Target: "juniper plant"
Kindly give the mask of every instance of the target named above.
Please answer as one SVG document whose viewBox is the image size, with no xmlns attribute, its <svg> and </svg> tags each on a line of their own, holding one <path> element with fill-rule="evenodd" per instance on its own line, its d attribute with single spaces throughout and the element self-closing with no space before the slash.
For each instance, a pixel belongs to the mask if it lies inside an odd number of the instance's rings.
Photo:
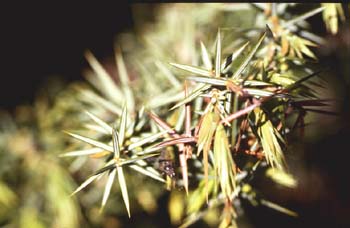
<svg viewBox="0 0 350 228">
<path fill-rule="evenodd" d="M 297 213 L 260 197 L 250 182 L 256 170 L 268 166 L 267 176 L 286 187 L 294 187 L 297 183 L 290 173 L 284 153 L 290 132 L 303 129 L 307 112 L 332 113 L 316 107 L 326 106 L 327 100 L 320 98 L 320 89 L 325 82 L 317 78 L 322 68 L 314 63 L 317 59 L 312 49 L 324 40 L 308 31 L 306 19 L 318 13 L 324 12 L 325 20 L 338 12 L 343 15 L 341 8 L 335 4 L 321 6 L 300 16 L 287 13 L 292 4 L 205 4 L 197 9 L 198 5 L 177 5 L 163 6 L 160 18 L 153 30 L 145 31 L 137 36 L 126 34 L 121 36 L 115 47 L 116 73 L 112 76 L 91 52 L 86 52 L 86 58 L 93 71 L 87 72 L 85 76 L 94 88 L 78 87 L 76 98 L 87 110 L 79 119 L 85 129 L 65 131 L 72 137 L 84 143 L 72 143 L 73 150 L 60 155 L 64 157 L 88 157 L 100 160 L 99 166 L 72 194 L 79 192 L 93 182 L 105 177 L 107 178 L 102 197 L 101 210 L 106 206 L 114 183 L 117 182 L 128 216 L 132 215 L 134 202 L 129 199 L 130 191 L 136 192 L 141 191 L 133 183 L 134 178 L 144 177 L 143 182 L 150 182 L 152 178 L 160 183 L 156 187 L 163 190 L 164 183 L 168 190 L 183 189 L 186 194 L 171 194 L 169 209 L 173 223 L 185 228 L 213 211 L 222 210 L 222 216 L 213 222 L 220 227 L 235 227 L 237 217 L 241 212 L 238 201 L 246 199 L 254 205 L 264 205 L 295 217 Z M 243 29 L 224 16 L 240 17 L 243 11 L 248 11 L 251 19 Z M 336 33 L 337 23 L 328 21 L 327 28 Z M 201 17 L 203 11 L 208 18 L 218 18 L 217 22 Z M 185 213 L 177 212 L 183 208 Z"/>
</svg>

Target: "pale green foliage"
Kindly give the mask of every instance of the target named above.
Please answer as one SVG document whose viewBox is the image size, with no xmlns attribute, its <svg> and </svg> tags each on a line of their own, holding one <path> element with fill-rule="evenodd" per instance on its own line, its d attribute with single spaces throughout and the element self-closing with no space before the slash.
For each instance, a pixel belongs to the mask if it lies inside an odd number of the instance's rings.
<svg viewBox="0 0 350 228">
<path fill-rule="evenodd" d="M 271 5 L 266 5 L 264 15 L 249 4 L 241 4 L 247 12 L 252 11 L 257 20 L 256 24 L 257 30 L 253 35 L 241 37 L 244 33 L 233 27 L 228 28 L 222 25 L 208 22 L 199 16 L 204 13 L 210 17 L 225 12 L 226 8 L 219 8 L 220 4 L 210 4 L 194 9 L 195 5 L 174 4 L 170 10 L 161 11 L 160 20 L 151 31 L 145 31 L 141 34 L 142 50 L 136 51 L 129 49 L 125 57 L 118 47 L 116 51 L 116 63 L 121 84 L 110 85 L 102 66 L 89 54 L 88 59 L 100 82 L 89 76 L 90 80 L 106 99 L 99 95 L 91 95 L 90 104 L 116 114 L 114 118 L 108 119 L 119 124 L 118 134 L 109 127 L 112 123 L 108 124 L 96 115 L 88 114 L 96 124 L 100 126 L 102 132 L 112 136 L 109 142 L 69 133 L 74 137 L 98 148 L 114 153 L 113 157 L 109 156 L 104 168 L 91 177 L 88 181 L 106 171 L 110 172 L 103 199 L 103 207 L 111 191 L 114 175 L 118 175 L 123 200 L 129 214 L 129 199 L 127 190 L 130 180 L 124 179 L 122 167 L 129 167 L 147 176 L 158 179 L 162 176 L 160 172 L 152 168 L 152 162 L 146 159 L 152 156 L 161 156 L 161 151 L 171 147 L 176 155 L 171 159 L 180 161 L 182 178 L 171 179 L 169 172 L 164 181 L 168 189 L 175 185 L 183 185 L 187 192 L 189 184 L 197 186 L 193 192 L 189 189 L 190 197 L 180 202 L 188 204 L 184 227 L 203 217 L 208 211 L 201 211 L 208 201 L 208 210 L 225 205 L 219 226 L 235 226 L 235 215 L 232 203 L 240 195 L 246 179 L 239 177 L 235 159 L 236 153 L 248 153 L 252 161 L 265 161 L 276 171 L 268 173 L 274 181 L 285 185 L 294 186 L 295 181 L 287 171 L 283 152 L 286 134 L 285 129 L 289 128 L 281 117 L 285 111 L 284 107 L 293 95 L 299 97 L 315 96 L 311 87 L 306 81 L 314 76 L 305 70 L 294 71 L 293 66 L 310 58 L 317 59 L 310 47 L 317 46 L 314 42 L 295 34 L 295 26 L 325 9 L 321 7 L 288 21 L 283 19 L 282 11 L 272 13 L 267 11 Z M 199 163 L 204 179 L 196 178 L 192 167 L 188 167 L 187 159 L 193 159 Z M 100 150 L 86 149 L 66 153 L 62 156 L 87 155 L 101 152 Z M 133 67 L 137 75 L 133 83 L 136 87 L 131 87 L 127 67 Z M 243 133 L 254 141 L 252 146 L 242 145 Z M 240 168 L 243 173 L 255 170 L 258 166 L 247 165 Z M 268 201 L 256 200 L 257 202 L 279 208 Z M 240 11 L 233 8 L 227 9 L 233 14 L 239 15 Z M 126 98 L 127 105 L 122 108 L 120 98 Z M 180 214 L 173 214 L 172 219 L 178 223 Z M 204 25 L 208 26 L 205 37 L 201 29 Z M 147 116 L 140 107 L 152 110 Z M 135 48 L 139 45 L 135 39 L 130 42 Z M 182 85 L 185 79 L 188 83 L 184 91 Z M 108 99 L 112 93 L 119 98 Z M 175 31 L 180 28 L 185 31 L 181 34 Z M 253 189 L 245 194 L 255 194 Z M 235 30 L 239 31 L 236 36 L 232 35 Z M 198 20 L 192 20 L 198 14 Z M 195 37 L 201 37 L 199 43 Z M 118 46 L 124 47 L 122 41 Z M 196 157 L 191 151 L 196 151 Z M 185 133 L 180 133 L 186 128 Z"/>
</svg>

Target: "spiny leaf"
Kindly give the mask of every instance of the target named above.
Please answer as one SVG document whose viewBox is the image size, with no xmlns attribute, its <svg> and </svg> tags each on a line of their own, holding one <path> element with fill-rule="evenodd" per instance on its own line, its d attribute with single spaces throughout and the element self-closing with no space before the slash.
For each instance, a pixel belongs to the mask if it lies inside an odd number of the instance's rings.
<svg viewBox="0 0 350 228">
<path fill-rule="evenodd" d="M 103 150 L 102 152 L 89 155 L 90 158 L 99 158 L 104 157 L 111 154 L 111 152 L 105 151 Z"/>
<path fill-rule="evenodd" d="M 202 117 L 203 119 L 201 123 L 198 135 L 197 147 L 198 145 L 197 154 L 199 154 L 204 148 L 207 152 L 208 151 L 211 144 L 211 141 L 215 131 L 217 123 L 218 123 L 219 117 L 216 113 L 213 113 L 210 111 L 207 113 Z"/>
<path fill-rule="evenodd" d="M 255 126 L 257 129 L 257 133 L 265 155 L 266 161 L 270 164 L 272 168 L 276 167 L 281 170 L 284 170 L 285 161 L 280 144 L 277 139 L 277 136 L 281 140 L 282 138 L 279 133 L 274 127 L 271 122 L 267 117 L 263 110 L 259 108 L 254 109 Z"/>
<path fill-rule="evenodd" d="M 116 63 L 118 70 L 120 81 L 123 86 L 128 87 L 129 87 L 128 82 L 129 84 L 129 79 L 126 68 L 123 57 L 121 51 L 120 47 L 117 45 L 115 45 L 115 55 Z"/>
<path fill-rule="evenodd" d="M 231 77 L 234 79 L 238 79 L 241 74 L 250 62 L 253 57 L 257 51 L 260 46 L 266 35 L 266 32 L 265 32 L 254 47 L 253 48 L 246 57 L 235 72 L 233 76 Z"/>
<path fill-rule="evenodd" d="M 173 110 L 177 108 L 182 105 L 186 104 L 190 102 L 196 98 L 203 93 L 203 92 L 211 87 L 211 85 L 206 84 L 204 85 L 200 84 L 195 88 L 193 92 L 192 92 L 181 101 L 175 105 L 169 110 Z"/>
<path fill-rule="evenodd" d="M 218 30 L 217 39 L 216 53 L 215 68 L 215 77 L 220 77 L 221 71 L 221 40 L 220 29 Z"/>
<path fill-rule="evenodd" d="M 244 86 L 274 86 L 275 84 L 270 83 L 262 81 L 254 80 L 245 80 L 243 83 Z"/>
<path fill-rule="evenodd" d="M 216 172 L 216 176 L 219 177 L 220 186 L 222 191 L 226 197 L 230 199 L 236 185 L 235 181 L 236 171 L 236 167 L 231 155 L 229 147 L 228 139 L 224 128 L 222 124 L 218 124 L 220 125 L 216 128 L 214 143 L 214 167 Z"/>
<path fill-rule="evenodd" d="M 165 134 L 168 133 L 168 130 L 164 130 L 160 132 L 149 136 L 142 139 L 136 142 L 131 144 L 128 146 L 128 150 L 132 150 L 143 145 L 147 143 L 149 143 L 157 139 L 158 139 Z"/>
<path fill-rule="evenodd" d="M 132 113 L 134 110 L 135 106 L 135 102 L 133 93 L 129 84 L 129 79 L 126 68 L 121 52 L 120 47 L 115 46 L 115 51 L 116 49 L 115 54 L 116 64 L 118 69 L 118 73 L 124 94 L 128 101 L 127 103 L 128 105 L 128 111 L 129 109 Z"/>
<path fill-rule="evenodd" d="M 95 146 L 108 151 L 113 152 L 113 147 L 90 138 L 76 134 L 65 131 L 65 133 L 77 139 L 87 143 L 91 145 Z"/>
<path fill-rule="evenodd" d="M 151 112 L 148 113 L 151 118 L 155 121 L 157 125 L 166 130 L 172 135 L 178 136 L 178 135 L 174 129 L 170 126 L 169 125 L 169 124 L 164 121 L 159 117 L 155 114 Z"/>
<path fill-rule="evenodd" d="M 111 170 L 115 169 L 116 165 L 115 167 L 115 161 L 113 160 L 111 160 L 105 164 L 104 167 L 103 167 L 100 169 L 96 171 L 94 175 L 97 175 L 103 173 L 107 171 L 111 171 Z"/>
<path fill-rule="evenodd" d="M 208 178 L 209 168 L 208 155 L 211 145 L 213 136 L 215 132 L 215 130 L 219 121 L 220 116 L 215 112 L 213 113 L 210 109 L 202 118 L 198 135 L 197 148 L 197 154 L 198 156 L 203 149 L 203 154 L 204 172 L 206 184 L 206 190 L 207 202 L 208 200 L 208 193 L 209 195 L 208 188 Z"/>
<path fill-rule="evenodd" d="M 119 131 L 118 139 L 119 141 L 119 147 L 122 147 L 125 137 L 126 130 L 127 124 L 127 106 L 125 103 L 121 117 Z"/>
<path fill-rule="evenodd" d="M 211 71 L 213 69 L 210 57 L 206 48 L 202 41 L 200 42 L 201 46 L 201 54 L 202 60 L 204 64 L 204 65 L 208 71 Z"/>
<path fill-rule="evenodd" d="M 288 76 L 290 75 L 285 75 L 281 74 L 283 75 L 276 73 L 275 73 L 271 75 L 269 79 L 272 83 L 275 83 L 284 87 L 288 86 L 294 83 L 296 81 L 292 78 Z"/>
<path fill-rule="evenodd" d="M 131 158 L 125 159 L 123 159 L 123 160 L 119 162 L 119 166 L 123 166 L 128 164 L 133 163 L 139 160 L 145 160 L 145 159 L 159 155 L 159 153 L 154 153 L 156 154 L 149 154 L 142 156 L 136 156 Z"/>
<path fill-rule="evenodd" d="M 341 3 L 321 3 L 321 4 L 325 9 L 323 12 L 323 19 L 326 25 L 327 31 L 329 31 L 333 34 L 336 34 L 338 31 L 338 13 L 343 21 L 345 21 L 345 18 Z"/>
<path fill-rule="evenodd" d="M 195 138 L 193 137 L 178 137 L 180 138 L 176 138 L 172 139 L 162 142 L 155 146 L 155 147 L 160 148 L 169 146 L 174 145 L 186 143 L 195 142 Z"/>
<path fill-rule="evenodd" d="M 294 24 L 299 23 L 297 22 L 302 21 L 308 18 L 317 14 L 318 13 L 322 12 L 325 8 L 324 6 L 317 8 L 306 13 L 301 15 L 286 22 L 282 24 L 282 28 L 287 28 Z"/>
<path fill-rule="evenodd" d="M 110 135 L 110 133 L 109 133 L 103 128 L 99 125 L 95 124 L 88 123 L 84 124 L 84 126 L 86 129 L 98 132 L 104 135 Z"/>
<path fill-rule="evenodd" d="M 243 90 L 243 91 L 252 96 L 267 97 L 274 95 L 276 93 L 269 91 L 260 89 L 246 88 L 244 89 Z M 280 96 L 282 96 L 282 94 L 277 94 Z"/>
<path fill-rule="evenodd" d="M 249 40 L 248 42 L 244 44 L 244 45 L 227 57 L 221 66 L 221 71 L 225 73 L 226 73 L 226 71 L 233 62 L 243 51 L 248 45 L 249 44 Z"/>
<path fill-rule="evenodd" d="M 269 39 L 273 39 L 274 41 L 278 41 L 277 40 L 273 32 L 269 26 L 270 25 L 266 24 L 266 34 Z"/>
<path fill-rule="evenodd" d="M 153 97 L 146 101 L 145 105 L 147 109 L 155 109 L 165 105 L 168 105 L 172 103 L 177 102 L 182 99 L 183 99 L 184 95 L 183 91 L 179 91 L 178 89 L 172 89 L 161 94 Z"/>
<path fill-rule="evenodd" d="M 150 177 L 161 182 L 165 183 L 165 180 L 160 176 L 155 174 L 155 173 L 148 170 L 137 165 L 130 165 L 129 167 L 142 174 Z"/>
<path fill-rule="evenodd" d="M 298 36 L 294 35 L 295 39 L 296 39 L 297 47 L 294 48 L 296 48 L 301 52 L 307 56 L 314 59 L 315 60 L 317 60 L 317 58 L 314 53 L 310 50 L 308 46 L 316 47 L 319 46 L 315 43 L 309 40 L 302 38 Z"/>
<path fill-rule="evenodd" d="M 100 126 L 104 129 L 105 129 L 106 133 L 111 134 L 112 134 L 112 127 L 108 124 L 93 114 L 88 111 L 86 111 L 86 114 L 94 121 Z"/>
<path fill-rule="evenodd" d="M 102 201 L 101 206 L 101 212 L 105 206 L 107 201 L 113 184 L 115 177 L 116 173 L 116 169 L 113 169 L 109 175 L 108 178 L 105 188 Z"/>
<path fill-rule="evenodd" d="M 100 81 L 105 89 L 106 90 L 100 91 L 104 93 L 108 96 L 108 98 L 117 103 L 118 103 L 122 102 L 123 96 L 123 95 L 120 90 L 116 85 L 107 72 L 103 67 L 97 60 L 90 51 L 85 52 L 85 56 L 88 62 L 95 72 Z"/>
<path fill-rule="evenodd" d="M 159 149 L 160 148 L 151 146 L 146 148 L 142 151 L 137 152 L 134 154 L 139 155 L 144 155 L 149 154 L 155 152 L 159 150 Z"/>
<path fill-rule="evenodd" d="M 197 82 L 209 84 L 219 86 L 225 86 L 226 84 L 227 79 L 223 78 L 217 78 L 202 76 L 187 76 L 186 79 L 195 81 Z"/>
<path fill-rule="evenodd" d="M 316 72 L 315 72 L 309 75 L 302 78 L 290 85 L 285 89 L 287 91 L 291 91 L 297 88 L 304 82 L 310 79 L 311 78 L 316 76 L 320 74 L 323 71 L 318 71 Z"/>
<path fill-rule="evenodd" d="M 129 218 L 130 216 L 130 209 L 128 193 L 125 179 L 122 167 L 121 166 L 117 166 L 118 178 L 122 194 L 123 200 L 127 210 L 128 214 Z"/>
<path fill-rule="evenodd" d="M 89 149 L 73 151 L 69 152 L 59 155 L 59 157 L 63 157 L 78 156 L 90 155 L 99 153 L 103 151 L 104 151 L 104 149 L 93 147 L 95 148 L 89 148 Z"/>
<path fill-rule="evenodd" d="M 190 135 L 191 137 L 191 106 L 188 104 L 186 104 L 185 107 L 185 116 L 184 125 L 185 131 L 185 135 L 189 137 Z M 188 92 L 187 81 L 185 81 L 185 94 L 186 98 L 188 96 Z"/>
<path fill-rule="evenodd" d="M 101 106 L 105 109 L 120 116 L 122 112 L 122 109 L 113 103 L 100 96 L 89 90 L 82 90 L 79 97 L 80 97 L 81 100 L 85 101 L 97 106 Z"/>
<path fill-rule="evenodd" d="M 278 211 L 283 213 L 289 215 L 289 216 L 298 217 L 298 214 L 295 212 L 281 206 L 266 200 L 263 199 L 259 202 L 264 205 Z"/>
<path fill-rule="evenodd" d="M 209 71 L 202 69 L 201 68 L 187 65 L 174 63 L 168 63 L 171 65 L 178 68 L 192 73 L 197 74 L 204 76 L 209 76 L 207 77 L 213 76 L 213 73 Z"/>
<path fill-rule="evenodd" d="M 118 137 L 118 133 L 113 129 L 112 135 L 113 149 L 114 153 L 114 157 L 118 160 L 120 156 L 120 148 L 119 144 L 120 145 Z"/>
<path fill-rule="evenodd" d="M 93 181 L 103 175 L 103 173 L 99 173 L 101 174 L 94 175 L 90 177 L 79 186 L 71 195 L 71 196 L 75 194 L 80 191 L 88 185 Z"/>
<path fill-rule="evenodd" d="M 176 88 L 181 88 L 181 84 L 178 80 L 170 71 L 167 67 L 165 67 L 163 63 L 159 61 L 155 61 L 155 65 L 160 69 L 163 74 L 172 85 Z"/>
</svg>

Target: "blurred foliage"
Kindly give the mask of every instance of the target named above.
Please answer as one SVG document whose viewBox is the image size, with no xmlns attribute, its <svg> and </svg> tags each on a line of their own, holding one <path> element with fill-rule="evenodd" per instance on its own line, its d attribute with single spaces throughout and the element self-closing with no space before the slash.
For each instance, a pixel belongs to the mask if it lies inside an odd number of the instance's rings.
<svg viewBox="0 0 350 228">
<path fill-rule="evenodd" d="M 76 199 L 68 197 L 74 188 L 75 184 L 67 170 L 57 156 L 65 148 L 67 141 L 59 132 L 58 127 L 63 126 L 76 126 L 73 121 L 65 118 L 72 114 L 80 108 L 74 105 L 73 99 L 69 99 L 72 93 L 70 89 L 63 90 L 57 82 L 52 82 L 50 85 L 50 92 L 41 91 L 38 98 L 33 106 L 26 105 L 18 106 L 16 109 L 13 118 L 3 111 L 1 121 L 1 158 L 2 166 L 1 170 L 2 182 L 1 195 L 5 200 L 3 202 L 5 210 L 1 212 L 1 224 L 9 224 L 5 227 L 77 227 L 81 216 L 79 205 Z M 66 98 L 64 102 L 60 101 L 54 101 L 56 96 L 60 96 Z M 70 216 L 66 216 L 68 212 Z"/>
<path fill-rule="evenodd" d="M 89 85 L 82 82 L 68 85 L 56 80 L 51 81 L 39 92 L 35 104 L 18 106 L 12 115 L 2 111 L 0 119 L 0 224 L 4 227 L 140 227 L 188 226 L 195 224 L 212 227 L 235 227 L 244 224 L 240 218 L 244 217 L 243 200 L 255 207 L 264 206 L 294 217 L 297 213 L 264 197 L 252 184 L 256 172 L 263 171 L 265 177 L 286 188 L 295 188 L 298 182 L 290 172 L 285 154 L 290 139 L 303 138 L 308 115 L 335 114 L 328 106 L 329 98 L 324 96 L 328 83 L 318 77 L 324 67 L 317 64 L 316 47 L 326 41 L 315 33 L 306 20 L 322 12 L 327 31 L 336 34 L 340 23 L 345 21 L 344 10 L 340 4 L 311 4 L 312 9 L 304 13 L 294 9 L 301 4 L 281 3 L 211 3 L 207 4 L 162 4 L 155 6 L 155 15 L 147 14 L 147 5 L 139 4 L 134 5 L 136 32 L 119 34 L 115 46 L 115 64 L 105 64 L 98 61 L 89 50 L 85 56 L 91 68 L 84 72 Z M 168 213 L 169 221 L 162 221 Z"/>
</svg>

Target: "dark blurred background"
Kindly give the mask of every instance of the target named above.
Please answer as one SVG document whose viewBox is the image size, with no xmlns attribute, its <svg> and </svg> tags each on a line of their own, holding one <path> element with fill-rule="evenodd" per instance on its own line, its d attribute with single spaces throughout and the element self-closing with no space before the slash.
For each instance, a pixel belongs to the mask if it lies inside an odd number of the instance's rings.
<svg viewBox="0 0 350 228">
<path fill-rule="evenodd" d="M 33 99 L 35 92 L 46 77 L 54 75 L 58 75 L 67 81 L 82 79 L 81 72 L 83 68 L 87 66 L 83 54 L 85 50 L 90 49 L 98 59 L 113 55 L 113 43 L 115 35 L 123 30 L 132 28 L 133 23 L 131 13 L 131 5 L 126 1 L 118 1 L 118 5 L 106 2 L 93 4 L 88 2 L 81 3 L 73 1 L 65 4 L 59 1 L 53 2 L 43 2 L 25 2 L 14 4 L 0 3 L 0 72 L 1 76 L 0 87 L 0 108 L 12 108 L 21 103 L 30 103 Z"/>
</svg>

